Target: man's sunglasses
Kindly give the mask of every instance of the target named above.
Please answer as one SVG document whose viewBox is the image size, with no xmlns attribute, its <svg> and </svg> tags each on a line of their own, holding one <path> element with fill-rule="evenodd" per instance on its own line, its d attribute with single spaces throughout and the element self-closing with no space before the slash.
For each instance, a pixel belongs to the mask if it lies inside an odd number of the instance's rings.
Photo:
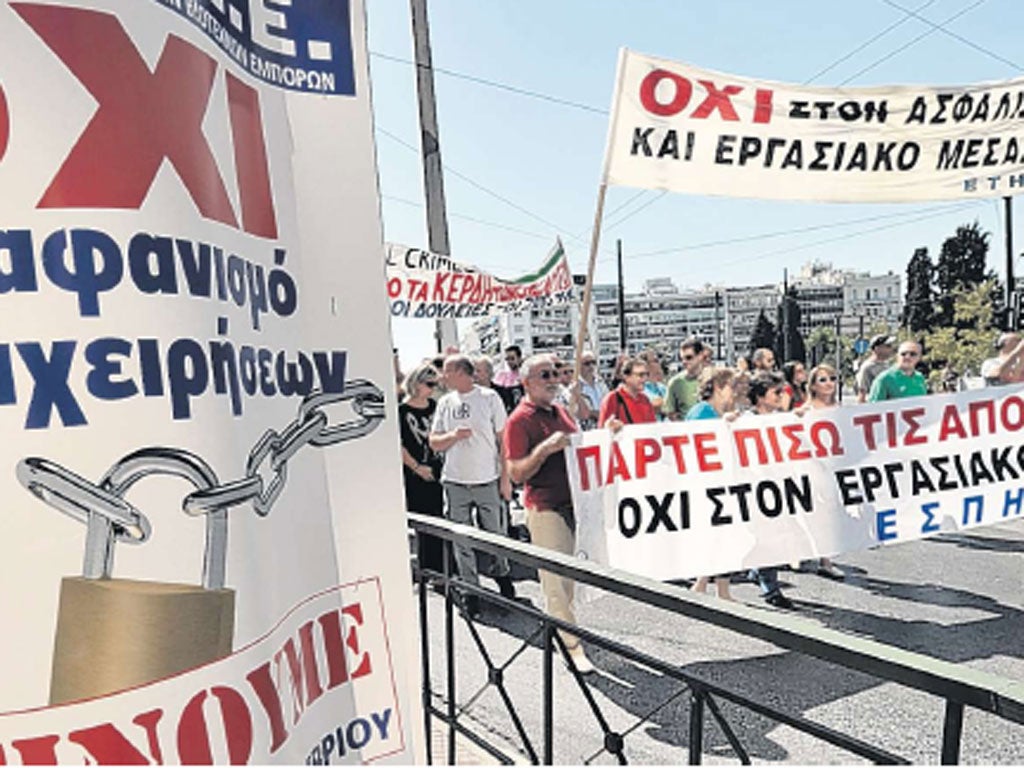
<svg viewBox="0 0 1024 768">
<path fill-rule="evenodd" d="M 438 381 L 430 380 L 431 381 L 426 381 L 422 382 L 423 384 L 429 388 L 434 388 L 438 386 Z"/>
<path fill-rule="evenodd" d="M 559 373 L 551 369 L 546 369 L 535 372 L 535 376 L 545 381 L 551 380 L 559 377 Z"/>
</svg>

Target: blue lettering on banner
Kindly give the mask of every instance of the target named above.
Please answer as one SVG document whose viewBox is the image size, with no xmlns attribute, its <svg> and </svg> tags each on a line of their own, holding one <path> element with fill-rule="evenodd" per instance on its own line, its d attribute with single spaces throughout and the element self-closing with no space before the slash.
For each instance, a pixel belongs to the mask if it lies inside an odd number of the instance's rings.
<svg viewBox="0 0 1024 768">
<path fill-rule="evenodd" d="M 897 538 L 897 534 L 895 530 L 896 524 L 896 509 L 879 510 L 876 514 L 876 523 L 877 537 L 880 542 L 893 540 Z"/>
<path fill-rule="evenodd" d="M 159 5 L 174 12 L 191 23 L 227 53 L 229 57 L 250 74 L 266 83 L 289 90 L 351 96 L 355 95 L 355 85 L 349 0 L 291 0 L 284 2 L 269 0 L 155 0 Z"/>
<path fill-rule="evenodd" d="M 38 256 L 31 231 L 18 229 L 0 230 L 0 256 L 6 252 L 11 265 L 9 272 L 0 269 L 0 293 L 33 293 L 40 290 L 37 261 L 41 262 L 43 275 L 54 286 L 76 297 L 79 314 L 83 317 L 102 316 L 102 294 L 131 284 L 143 295 L 184 295 L 234 304 L 246 314 L 252 329 L 259 331 L 267 313 L 283 318 L 292 316 L 298 308 L 298 289 L 294 280 L 284 267 L 286 250 L 275 247 L 270 268 L 210 244 L 148 233 L 136 233 L 123 246 L 102 230 L 83 229 L 56 230 L 44 238 Z"/>
<path fill-rule="evenodd" d="M 1004 498 L 1004 506 L 1002 516 L 1006 517 L 1011 514 L 1011 509 L 1013 515 L 1020 515 L 1024 504 L 1024 488 L 1018 488 L 1015 494 L 1010 490 L 1006 490 Z"/>
<path fill-rule="evenodd" d="M 374 711 L 367 717 L 357 717 L 346 724 L 342 724 L 325 734 L 309 753 L 305 761 L 306 765 L 327 765 L 348 762 L 359 755 L 348 755 L 364 748 L 372 741 L 388 741 L 390 734 L 391 707 L 378 712 Z"/>
<path fill-rule="evenodd" d="M 89 423 L 72 384 L 85 372 L 85 390 L 96 400 L 121 400 L 137 396 L 162 397 L 168 393 L 174 420 L 190 419 L 193 412 L 193 400 L 210 392 L 227 398 L 234 417 L 243 414 L 245 397 L 305 397 L 315 390 L 336 395 L 344 391 L 347 352 L 330 350 L 288 352 L 249 345 L 236 346 L 228 339 L 211 340 L 205 343 L 191 338 L 176 338 L 163 348 L 160 340 L 102 337 L 83 343 L 69 339 L 50 342 L 48 349 L 38 342 L 18 342 L 12 346 L 33 383 L 25 423 L 25 429 L 49 429 L 54 411 L 62 427 L 81 426 Z M 0 343 L 0 406 L 16 405 L 18 401 L 11 344 Z M 139 373 L 136 380 L 126 369 L 126 363 L 137 362 Z"/>
<path fill-rule="evenodd" d="M 937 532 L 941 531 L 941 526 L 935 520 L 935 516 L 932 512 L 940 506 L 936 501 L 930 503 L 926 503 L 921 506 L 921 510 L 926 519 L 922 524 L 921 533 L 925 534 Z"/>
<path fill-rule="evenodd" d="M 963 508 L 962 525 L 966 526 L 970 524 L 971 509 L 973 506 L 975 513 L 975 518 L 974 522 L 978 524 L 982 523 L 984 500 L 983 496 L 972 496 L 964 498 L 963 503 Z"/>
</svg>

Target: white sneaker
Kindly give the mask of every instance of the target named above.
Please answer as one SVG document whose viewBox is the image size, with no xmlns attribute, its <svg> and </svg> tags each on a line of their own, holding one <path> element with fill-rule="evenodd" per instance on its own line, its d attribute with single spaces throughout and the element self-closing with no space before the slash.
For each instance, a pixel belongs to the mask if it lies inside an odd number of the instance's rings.
<svg viewBox="0 0 1024 768">
<path fill-rule="evenodd" d="M 576 647 L 569 651 L 569 656 L 577 670 L 582 675 L 587 675 L 595 672 L 595 667 L 586 655 L 581 645 L 577 645 Z"/>
</svg>

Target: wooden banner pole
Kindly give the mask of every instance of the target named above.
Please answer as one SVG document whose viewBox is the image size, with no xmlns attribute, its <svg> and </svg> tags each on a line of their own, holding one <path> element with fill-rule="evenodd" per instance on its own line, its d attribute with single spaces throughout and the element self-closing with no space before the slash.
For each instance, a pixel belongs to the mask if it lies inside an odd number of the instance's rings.
<svg viewBox="0 0 1024 768">
<path fill-rule="evenodd" d="M 602 183 L 599 188 L 591 241 L 587 273 L 581 310 L 580 327 L 576 340 L 574 366 L 574 381 L 579 381 L 581 370 L 581 358 L 589 329 L 588 320 L 592 296 L 593 281 L 597 254 L 599 246 L 602 219 L 607 187 L 607 183 Z M 598 353 L 595 342 L 595 357 Z"/>
</svg>

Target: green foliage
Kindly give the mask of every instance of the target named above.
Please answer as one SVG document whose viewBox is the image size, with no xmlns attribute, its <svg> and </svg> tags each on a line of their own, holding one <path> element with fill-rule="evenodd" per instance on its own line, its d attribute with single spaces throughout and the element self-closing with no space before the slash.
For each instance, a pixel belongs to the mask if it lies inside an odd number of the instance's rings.
<svg viewBox="0 0 1024 768">
<path fill-rule="evenodd" d="M 949 325 L 938 327 L 922 337 L 925 351 L 924 361 L 932 369 L 929 377 L 934 384 L 941 376 L 941 369 L 948 365 L 961 375 L 968 370 L 977 375 L 984 359 L 993 355 L 993 344 L 1000 332 L 997 323 L 997 303 L 1000 287 L 997 280 L 990 278 L 972 287 L 959 286 L 951 292 L 952 321 Z"/>
<path fill-rule="evenodd" d="M 753 355 L 754 351 L 760 348 L 774 349 L 774 342 L 776 331 L 775 326 L 767 317 L 763 309 L 762 309 L 757 318 L 751 337 L 749 354 Z"/>
<path fill-rule="evenodd" d="M 926 248 L 917 248 L 907 266 L 907 289 L 903 313 L 902 324 L 913 332 L 918 333 L 930 330 L 934 322 L 933 290 L 934 268 Z"/>
<path fill-rule="evenodd" d="M 824 362 L 836 367 L 836 336 L 834 328 L 826 326 L 820 326 L 811 331 L 807 340 L 807 346 L 809 353 L 808 367 Z M 839 341 L 841 356 L 841 362 L 839 369 L 842 382 L 847 386 L 852 386 L 855 373 L 856 356 L 853 349 L 854 339 L 844 336 L 840 336 Z"/>
<path fill-rule="evenodd" d="M 946 239 L 942 246 L 934 274 L 937 297 L 937 314 L 936 323 L 931 327 L 957 324 L 955 304 L 957 289 L 968 289 L 981 283 L 986 279 L 985 269 L 990 237 L 990 233 L 981 230 L 979 224 L 976 220 L 973 224 L 958 227 L 954 235 Z"/>
<path fill-rule="evenodd" d="M 789 361 L 794 360 L 802 362 L 806 362 L 806 351 L 804 341 L 799 331 L 801 312 L 796 296 L 796 290 L 795 286 L 788 289 L 778 307 L 775 337 L 773 341 L 772 348 L 780 365 Z"/>
</svg>

